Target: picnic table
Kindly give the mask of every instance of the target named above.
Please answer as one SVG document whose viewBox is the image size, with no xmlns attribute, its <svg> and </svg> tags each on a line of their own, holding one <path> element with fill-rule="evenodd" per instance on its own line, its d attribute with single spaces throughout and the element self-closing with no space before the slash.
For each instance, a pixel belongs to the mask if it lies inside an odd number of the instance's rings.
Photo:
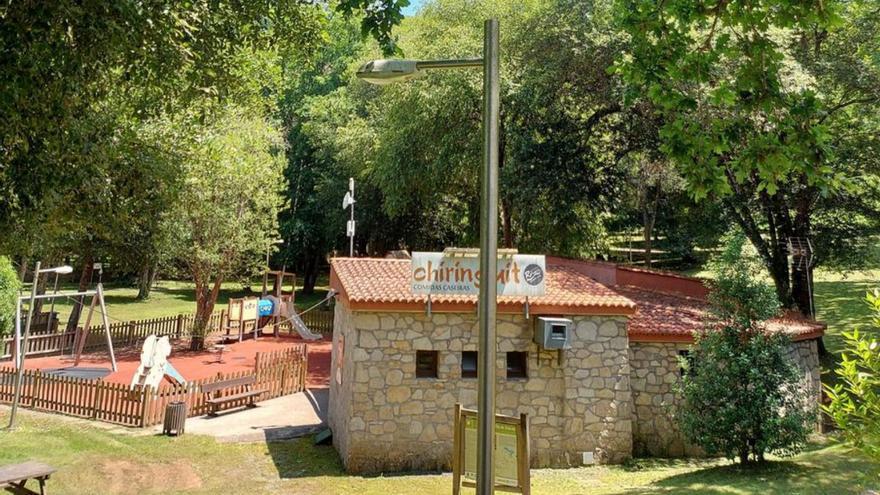
<svg viewBox="0 0 880 495">
<path fill-rule="evenodd" d="M 34 461 L 28 461 L 23 463 L 8 465 L 0 467 L 0 488 L 17 495 L 45 495 L 45 481 L 57 470 L 46 464 Z M 39 492 L 26 488 L 25 485 L 31 479 L 36 480 L 39 485 Z"/>
</svg>

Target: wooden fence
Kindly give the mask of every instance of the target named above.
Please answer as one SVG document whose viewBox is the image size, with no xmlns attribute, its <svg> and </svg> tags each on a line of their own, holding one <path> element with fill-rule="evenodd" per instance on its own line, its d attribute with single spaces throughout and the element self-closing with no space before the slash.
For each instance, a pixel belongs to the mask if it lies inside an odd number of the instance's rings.
<svg viewBox="0 0 880 495">
<path fill-rule="evenodd" d="M 301 318 L 306 326 L 314 333 L 319 333 L 323 335 L 329 335 L 333 333 L 334 312 L 326 310 L 313 310 L 301 315 Z M 289 322 L 283 322 L 280 326 L 282 332 L 286 332 L 291 333 L 295 331 Z"/>
<path fill-rule="evenodd" d="M 191 333 L 195 318 L 195 314 L 178 314 L 180 315 L 122 322 L 115 322 L 110 324 L 110 332 L 114 346 L 120 347 L 137 344 L 149 335 L 168 336 L 177 339 L 187 336 Z M 75 332 L 63 332 L 51 334 L 33 335 L 28 338 L 28 356 L 71 351 L 75 337 Z M 91 325 L 84 348 L 85 352 L 104 348 L 106 344 L 106 338 L 103 327 L 99 325 Z M 222 311 L 212 314 L 208 324 L 209 332 L 219 331 L 226 313 Z M 0 359 L 10 359 L 14 351 L 14 337 L 6 337 L 2 343 L 2 351 Z"/>
<path fill-rule="evenodd" d="M 140 388 L 132 390 L 126 385 L 86 379 L 56 376 L 36 370 L 25 370 L 22 389 L 21 406 L 35 410 L 92 419 L 132 427 L 144 427 L 162 423 L 165 407 L 171 402 L 186 401 L 188 417 L 203 415 L 209 410 L 200 386 L 209 383 L 252 375 L 257 379 L 253 389 L 265 390 L 258 400 L 265 400 L 305 390 L 308 363 L 307 346 L 303 343 L 283 350 L 256 354 L 254 370 L 218 375 L 210 378 L 189 382 L 185 385 L 164 385 L 157 390 L 150 388 Z M 16 375 L 13 367 L 0 367 L 0 403 L 12 403 Z M 227 393 L 231 394 L 243 391 L 230 388 Z M 230 403 L 233 407 L 245 404 L 244 398 L 240 404 Z"/>
</svg>

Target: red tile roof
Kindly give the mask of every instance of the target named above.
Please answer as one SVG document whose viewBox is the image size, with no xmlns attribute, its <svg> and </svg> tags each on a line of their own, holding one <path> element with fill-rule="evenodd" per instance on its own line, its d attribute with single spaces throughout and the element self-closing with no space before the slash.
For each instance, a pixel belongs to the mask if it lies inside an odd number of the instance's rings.
<svg viewBox="0 0 880 495">
<path fill-rule="evenodd" d="M 629 336 L 632 341 L 690 342 L 694 333 L 704 327 L 708 304 L 703 296 L 706 292 L 695 286 L 703 284 L 701 280 L 676 274 L 640 269 L 636 271 L 608 263 L 584 262 L 547 256 L 546 295 L 528 299 L 531 314 L 602 314 L 629 315 Z M 425 311 L 428 296 L 411 294 L 409 275 L 410 260 L 371 258 L 336 258 L 331 261 L 331 285 L 354 310 Z M 825 327 L 822 323 L 781 317 L 768 323 L 768 329 L 787 332 L 796 340 L 815 338 L 823 334 Z M 435 296 L 431 298 L 432 311 L 466 312 L 475 310 L 476 296 L 457 295 Z M 499 296 L 498 312 L 523 313 L 524 297 Z"/>
<path fill-rule="evenodd" d="M 693 341 L 693 333 L 704 328 L 708 314 L 708 304 L 704 299 L 689 297 L 632 286 L 617 286 L 614 290 L 635 302 L 638 308 L 636 313 L 629 319 L 629 338 L 634 341 L 677 341 L 688 342 Z M 826 326 L 822 323 L 790 318 L 777 318 L 766 323 L 766 328 L 771 331 L 785 331 L 795 340 L 803 340 L 821 336 Z"/>
<path fill-rule="evenodd" d="M 666 293 L 630 286 L 619 286 L 614 289 L 635 302 L 638 309 L 629 322 L 629 335 L 631 339 L 636 340 L 640 337 L 684 337 L 690 339 L 694 331 L 702 329 L 706 313 L 707 303 L 703 300 Z"/>
<path fill-rule="evenodd" d="M 331 261 L 331 286 L 342 294 L 353 309 L 369 309 L 424 310 L 428 296 L 411 293 L 409 270 L 412 261 L 380 258 L 336 258 Z M 569 267 L 547 263 L 546 295 L 529 298 L 530 312 L 536 314 L 606 314 L 629 315 L 636 309 L 631 301 L 579 271 Z M 463 311 L 475 308 L 477 297 L 470 295 L 431 295 L 432 311 Z M 498 296 L 498 312 L 522 312 L 526 297 Z"/>
</svg>

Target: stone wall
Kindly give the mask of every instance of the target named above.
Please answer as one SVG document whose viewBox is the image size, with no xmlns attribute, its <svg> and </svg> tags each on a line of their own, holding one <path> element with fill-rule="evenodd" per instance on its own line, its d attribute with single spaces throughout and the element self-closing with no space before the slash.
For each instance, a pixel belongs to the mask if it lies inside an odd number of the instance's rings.
<svg viewBox="0 0 880 495">
<path fill-rule="evenodd" d="M 337 300 L 334 309 L 333 343 L 331 352 L 330 391 L 328 410 L 328 424 L 333 432 L 345 432 L 351 429 L 352 384 L 354 383 L 354 369 L 351 351 L 356 338 L 352 314 L 344 300 Z M 333 444 L 343 459 L 348 457 L 350 436 L 333 434 Z"/>
<path fill-rule="evenodd" d="M 346 334 L 345 367 L 342 385 L 331 379 L 331 422 L 335 443 L 348 470 L 357 473 L 422 469 L 450 469 L 454 403 L 475 409 L 477 394 L 477 379 L 461 378 L 461 352 L 478 350 L 476 314 L 447 314 L 350 312 L 343 304 L 337 304 L 336 331 Z M 565 351 L 560 364 L 557 351 L 541 351 L 533 341 L 532 323 L 520 315 L 498 315 L 497 407 L 499 413 L 513 415 L 525 412 L 530 416 L 532 467 L 580 465 L 583 452 L 592 452 L 598 462 L 619 462 L 631 456 L 632 447 L 630 372 L 625 318 L 611 316 L 591 317 L 575 316 L 576 334 L 572 349 Z M 439 352 L 438 378 L 415 378 L 415 355 L 417 350 L 435 350 Z M 528 379 L 506 379 L 506 351 L 528 351 Z"/>
<path fill-rule="evenodd" d="M 633 398 L 633 452 L 635 456 L 681 457 L 702 455 L 700 449 L 688 444 L 679 429 L 674 416 L 674 407 L 679 400 L 675 392 L 676 385 L 680 379 L 679 351 L 688 349 L 690 345 L 679 343 L 654 343 L 632 342 L 630 346 L 630 363 L 632 371 L 631 385 Z M 821 390 L 819 357 L 816 339 L 792 343 L 788 354 L 797 363 L 803 374 L 802 388 L 809 391 L 816 399 L 810 405 L 818 407 Z"/>
<path fill-rule="evenodd" d="M 817 431 L 820 427 L 820 419 L 818 407 L 821 402 L 822 391 L 821 378 L 821 365 L 819 360 L 818 339 L 814 339 L 797 342 L 793 342 L 790 347 L 789 352 L 789 357 L 797 363 L 802 375 L 801 380 L 801 390 L 806 391 L 808 397 L 812 395 L 813 399 L 809 403 L 807 407 L 813 408 L 816 415 L 816 425 Z"/>
<path fill-rule="evenodd" d="M 674 418 L 674 406 L 678 400 L 674 389 L 682 376 L 678 358 L 679 352 L 689 348 L 689 344 L 677 343 L 653 343 L 631 342 L 630 347 L 631 383 L 634 407 L 633 426 L 633 452 L 635 456 L 663 456 L 678 457 L 688 455 L 699 455 L 699 449 L 689 445 L 685 441 Z"/>
</svg>

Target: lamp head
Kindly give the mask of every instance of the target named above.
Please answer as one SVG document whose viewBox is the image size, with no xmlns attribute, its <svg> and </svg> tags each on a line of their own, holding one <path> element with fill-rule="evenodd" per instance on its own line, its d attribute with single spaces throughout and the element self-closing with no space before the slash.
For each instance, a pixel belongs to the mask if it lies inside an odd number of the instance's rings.
<svg viewBox="0 0 880 495">
<path fill-rule="evenodd" d="M 63 265 L 57 267 L 40 270 L 42 272 L 47 272 L 59 274 L 69 274 L 73 272 L 73 268 L 68 265 Z"/>
<path fill-rule="evenodd" d="M 365 64 L 358 69 L 356 76 L 372 84 L 383 85 L 406 80 L 420 76 L 422 73 L 417 66 L 417 61 L 413 60 L 381 59 L 379 60 L 374 60 Z"/>
</svg>

